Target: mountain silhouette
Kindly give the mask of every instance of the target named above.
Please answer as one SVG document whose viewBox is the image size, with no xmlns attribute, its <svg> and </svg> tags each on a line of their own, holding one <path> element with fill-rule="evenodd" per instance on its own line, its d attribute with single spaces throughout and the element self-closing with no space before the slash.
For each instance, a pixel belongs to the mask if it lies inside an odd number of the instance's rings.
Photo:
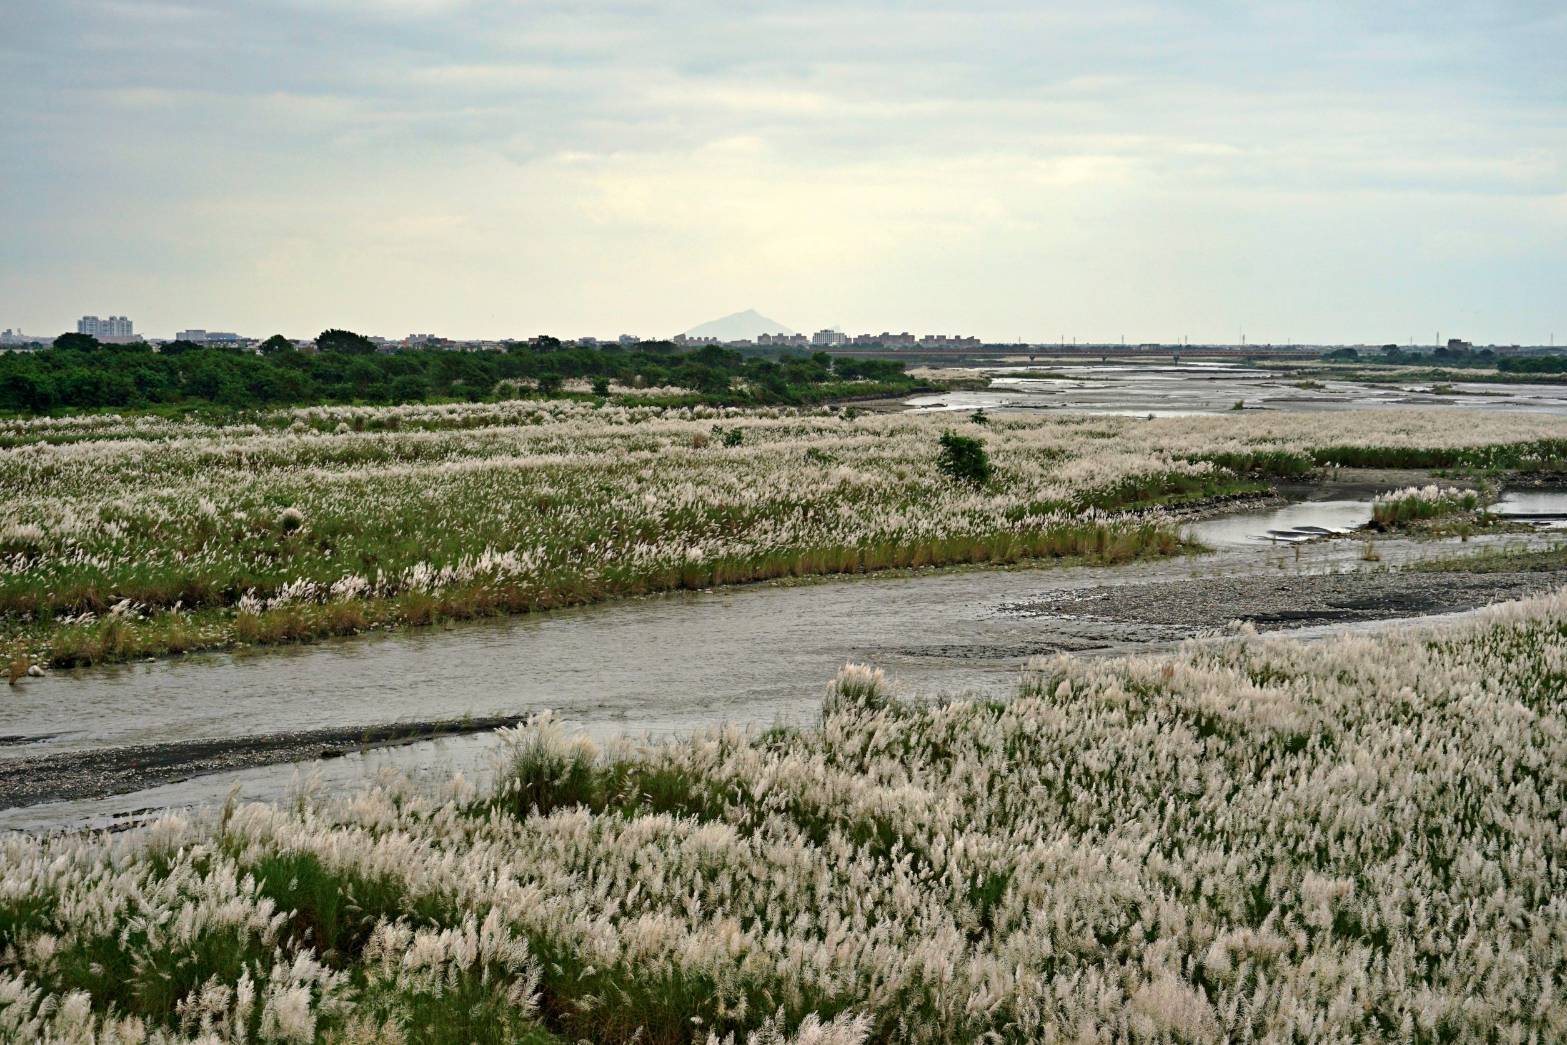
<svg viewBox="0 0 1567 1045">
<path fill-rule="evenodd" d="M 698 325 L 685 332 L 688 337 L 714 337 L 724 341 L 753 339 L 760 334 L 792 334 L 793 330 L 753 310 L 745 310 Z"/>
</svg>

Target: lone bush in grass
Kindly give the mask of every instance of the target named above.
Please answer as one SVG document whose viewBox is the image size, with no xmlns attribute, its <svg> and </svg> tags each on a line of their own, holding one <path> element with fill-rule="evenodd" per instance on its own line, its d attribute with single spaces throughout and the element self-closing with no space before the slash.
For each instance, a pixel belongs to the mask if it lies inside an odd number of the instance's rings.
<svg viewBox="0 0 1567 1045">
<path fill-rule="evenodd" d="M 304 525 L 305 519 L 303 514 L 297 507 L 289 506 L 280 511 L 276 520 L 276 525 L 278 530 L 285 533 L 291 533 L 298 530 Z"/>
<path fill-rule="evenodd" d="M 983 486 L 991 477 L 993 470 L 982 440 L 948 431 L 941 436 L 938 466 L 943 473 L 957 480 Z"/>
<path fill-rule="evenodd" d="M 1433 484 L 1425 487 L 1410 487 L 1383 495 L 1373 501 L 1371 527 L 1380 530 L 1393 530 L 1415 522 L 1479 510 L 1483 504 L 1481 495 L 1475 491 L 1456 488 L 1443 488 Z"/>
</svg>

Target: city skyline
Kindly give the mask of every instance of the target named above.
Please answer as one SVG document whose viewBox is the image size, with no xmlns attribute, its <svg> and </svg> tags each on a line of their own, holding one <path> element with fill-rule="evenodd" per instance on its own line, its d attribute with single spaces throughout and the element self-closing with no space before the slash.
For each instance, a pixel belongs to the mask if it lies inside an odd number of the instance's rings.
<svg viewBox="0 0 1567 1045">
<path fill-rule="evenodd" d="M 1449 329 L 1477 342 L 1543 344 L 1567 324 L 1557 300 L 1567 272 L 1567 78 L 1559 76 L 1567 13 L 1541 2 L 1406 11 L 1373 4 L 1143 5 L 1115 0 L 1092 8 L 1000 2 L 954 7 L 875 4 L 692 4 L 673 15 L 635 5 L 515 8 L 472 0 L 389 0 L 321 5 L 76 1 L 0 10 L 0 48 L 14 79 L 0 105 L 0 145 L 14 158 L 0 209 L 0 316 L 12 328 L 57 333 L 103 302 L 149 331 L 173 332 L 194 323 L 307 337 L 329 325 L 380 331 L 439 329 L 471 338 L 618 330 L 673 331 L 754 301 L 806 328 L 968 330 L 988 340 L 1202 341 L 1406 343 Z"/>
</svg>

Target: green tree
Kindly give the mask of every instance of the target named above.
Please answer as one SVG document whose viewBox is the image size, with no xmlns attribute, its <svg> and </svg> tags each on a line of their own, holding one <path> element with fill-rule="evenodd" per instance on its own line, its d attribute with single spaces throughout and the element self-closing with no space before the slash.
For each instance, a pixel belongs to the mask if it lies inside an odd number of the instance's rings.
<svg viewBox="0 0 1567 1045">
<path fill-rule="evenodd" d="M 388 392 L 390 400 L 395 403 L 423 402 L 428 393 L 427 382 L 421 374 L 407 373 L 394 378 L 390 384 Z"/>
<path fill-rule="evenodd" d="M 376 352 L 376 344 L 368 338 L 352 331 L 336 328 L 329 328 L 315 338 L 316 347 L 322 352 L 333 352 L 357 355 L 370 355 Z"/>
<path fill-rule="evenodd" d="M 54 383 L 45 376 L 25 374 L 10 376 L 0 382 L 0 405 L 7 409 L 41 411 L 47 410 L 54 402 Z"/>
<path fill-rule="evenodd" d="M 722 394 L 730 388 L 730 376 L 718 368 L 694 361 L 690 361 L 681 365 L 674 376 L 677 383 L 683 387 L 711 394 Z"/>
<path fill-rule="evenodd" d="M 385 385 L 383 372 L 377 364 L 377 360 L 369 358 L 356 358 L 349 364 L 344 375 L 344 380 L 353 387 L 356 398 L 372 401 L 385 399 Z"/>
<path fill-rule="evenodd" d="M 262 354 L 269 355 L 285 352 L 293 351 L 295 347 L 292 341 L 280 334 L 274 334 L 261 343 L 259 347 Z"/>
<path fill-rule="evenodd" d="M 949 477 L 978 486 L 987 482 L 993 474 L 993 469 L 981 440 L 947 431 L 940 437 L 940 450 L 938 458 L 938 468 Z"/>
<path fill-rule="evenodd" d="M 101 347 L 101 343 L 91 335 L 72 332 L 61 335 L 54 340 L 53 345 L 56 349 L 87 351 L 95 350 Z"/>
</svg>

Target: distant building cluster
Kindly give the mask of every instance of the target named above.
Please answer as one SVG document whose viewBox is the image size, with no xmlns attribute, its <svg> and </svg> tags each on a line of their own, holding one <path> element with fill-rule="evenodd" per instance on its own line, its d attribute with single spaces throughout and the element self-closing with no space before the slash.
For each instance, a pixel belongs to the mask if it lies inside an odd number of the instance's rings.
<svg viewBox="0 0 1567 1045">
<path fill-rule="evenodd" d="M 919 344 L 920 338 L 910 332 L 894 333 L 884 331 L 879 334 L 862 334 L 854 336 L 853 343 L 858 346 L 893 348 L 913 348 Z"/>
<path fill-rule="evenodd" d="M 909 332 L 894 333 L 888 332 L 851 335 L 836 329 L 826 328 L 809 335 L 796 333 L 760 334 L 754 339 L 726 339 L 712 336 L 680 334 L 671 339 L 674 344 L 683 347 L 697 347 L 707 345 L 720 345 L 739 348 L 755 347 L 801 349 L 814 348 L 818 349 L 853 347 L 857 348 L 908 349 L 975 349 L 982 345 L 981 339 L 970 336 L 953 336 L 938 334 L 919 336 Z"/>
<path fill-rule="evenodd" d="M 201 345 L 211 344 L 235 346 L 251 340 L 233 332 L 213 331 L 198 328 L 183 330 L 176 333 L 175 339 Z"/>
<path fill-rule="evenodd" d="M 736 349 L 968 351 L 984 348 L 986 343 L 976 336 L 953 334 L 915 334 L 908 331 L 850 334 L 832 327 L 811 333 L 761 333 L 751 340 L 705 335 L 678 334 L 666 340 L 683 349 L 718 346 Z M 382 353 L 419 349 L 477 352 L 504 351 L 520 343 L 536 347 L 564 344 L 586 347 L 634 347 L 646 340 L 634 334 L 621 334 L 612 339 L 587 336 L 564 340 L 542 334 L 522 339 L 456 339 L 426 332 L 394 338 L 372 335 L 366 337 Z M 1208 352 L 1298 354 L 1309 355 L 1332 349 L 1347 358 L 1378 348 L 1370 345 L 1336 346 L 1295 344 L 1203 345 L 1144 343 L 1136 345 L 1068 342 L 1063 337 L 1058 345 L 1018 342 L 1013 349 L 1068 354 L 1100 354 L 1140 351 L 1159 354 L 1190 349 Z M 126 315 L 84 315 L 77 321 L 76 332 L 109 343 L 148 342 L 156 349 L 172 340 L 243 351 L 261 351 L 262 340 L 234 332 L 192 328 L 179 330 L 172 339 L 147 338 L 136 334 L 132 320 Z M 1492 345 L 1482 350 L 1469 340 L 1449 337 L 1444 344 L 1439 337 L 1435 344 L 1381 345 L 1381 352 L 1420 357 L 1451 358 L 1481 352 L 1516 355 L 1553 354 L 1559 351 L 1553 339 L 1550 346 Z M 52 343 L 55 337 L 24 334 L 20 329 L 0 329 L 0 348 L 19 350 Z M 289 339 L 294 347 L 306 352 L 316 350 L 313 338 Z"/>
<path fill-rule="evenodd" d="M 737 348 L 803 349 L 843 348 L 890 349 L 975 349 L 983 344 L 978 337 L 935 334 L 920 336 L 907 331 L 851 334 L 827 327 L 809 335 L 797 333 L 760 334 L 754 339 L 730 339 L 717 336 L 678 334 L 667 340 L 684 349 L 714 345 Z M 230 331 L 189 328 L 177 331 L 172 339 L 146 338 L 136 334 L 130 317 L 84 315 L 77 323 L 77 332 L 103 341 L 125 343 L 144 339 L 155 348 L 171 340 L 240 350 L 258 350 L 262 340 Z M 520 342 L 516 339 L 454 339 L 427 332 L 409 334 L 399 339 L 372 335 L 367 337 L 381 353 L 415 349 L 436 349 L 456 351 L 502 351 Z M 583 336 L 564 342 L 585 347 L 613 346 L 632 347 L 645 341 L 635 334 L 621 334 L 613 339 Z M 53 341 L 53 337 L 35 338 L 8 329 L 0 334 L 0 346 L 20 347 Z M 308 352 L 315 347 L 312 339 L 291 339 L 295 347 Z M 557 339 L 539 335 L 525 339 L 526 344 L 556 343 Z"/>
<path fill-rule="evenodd" d="M 888 331 L 850 335 L 835 329 L 822 329 L 809 336 L 801 334 L 761 334 L 753 343 L 759 346 L 797 348 L 811 347 L 824 348 L 852 346 L 858 348 L 909 349 L 973 349 L 981 346 L 981 339 L 970 336 L 953 336 L 938 334 L 919 336 L 909 332 L 895 333 Z M 735 344 L 748 345 L 752 342 L 738 342 Z"/>
<path fill-rule="evenodd" d="M 47 345 L 53 338 L 25 334 L 19 329 L 7 328 L 0 332 L 0 347 L 17 348 L 29 347 L 42 344 Z"/>
</svg>

